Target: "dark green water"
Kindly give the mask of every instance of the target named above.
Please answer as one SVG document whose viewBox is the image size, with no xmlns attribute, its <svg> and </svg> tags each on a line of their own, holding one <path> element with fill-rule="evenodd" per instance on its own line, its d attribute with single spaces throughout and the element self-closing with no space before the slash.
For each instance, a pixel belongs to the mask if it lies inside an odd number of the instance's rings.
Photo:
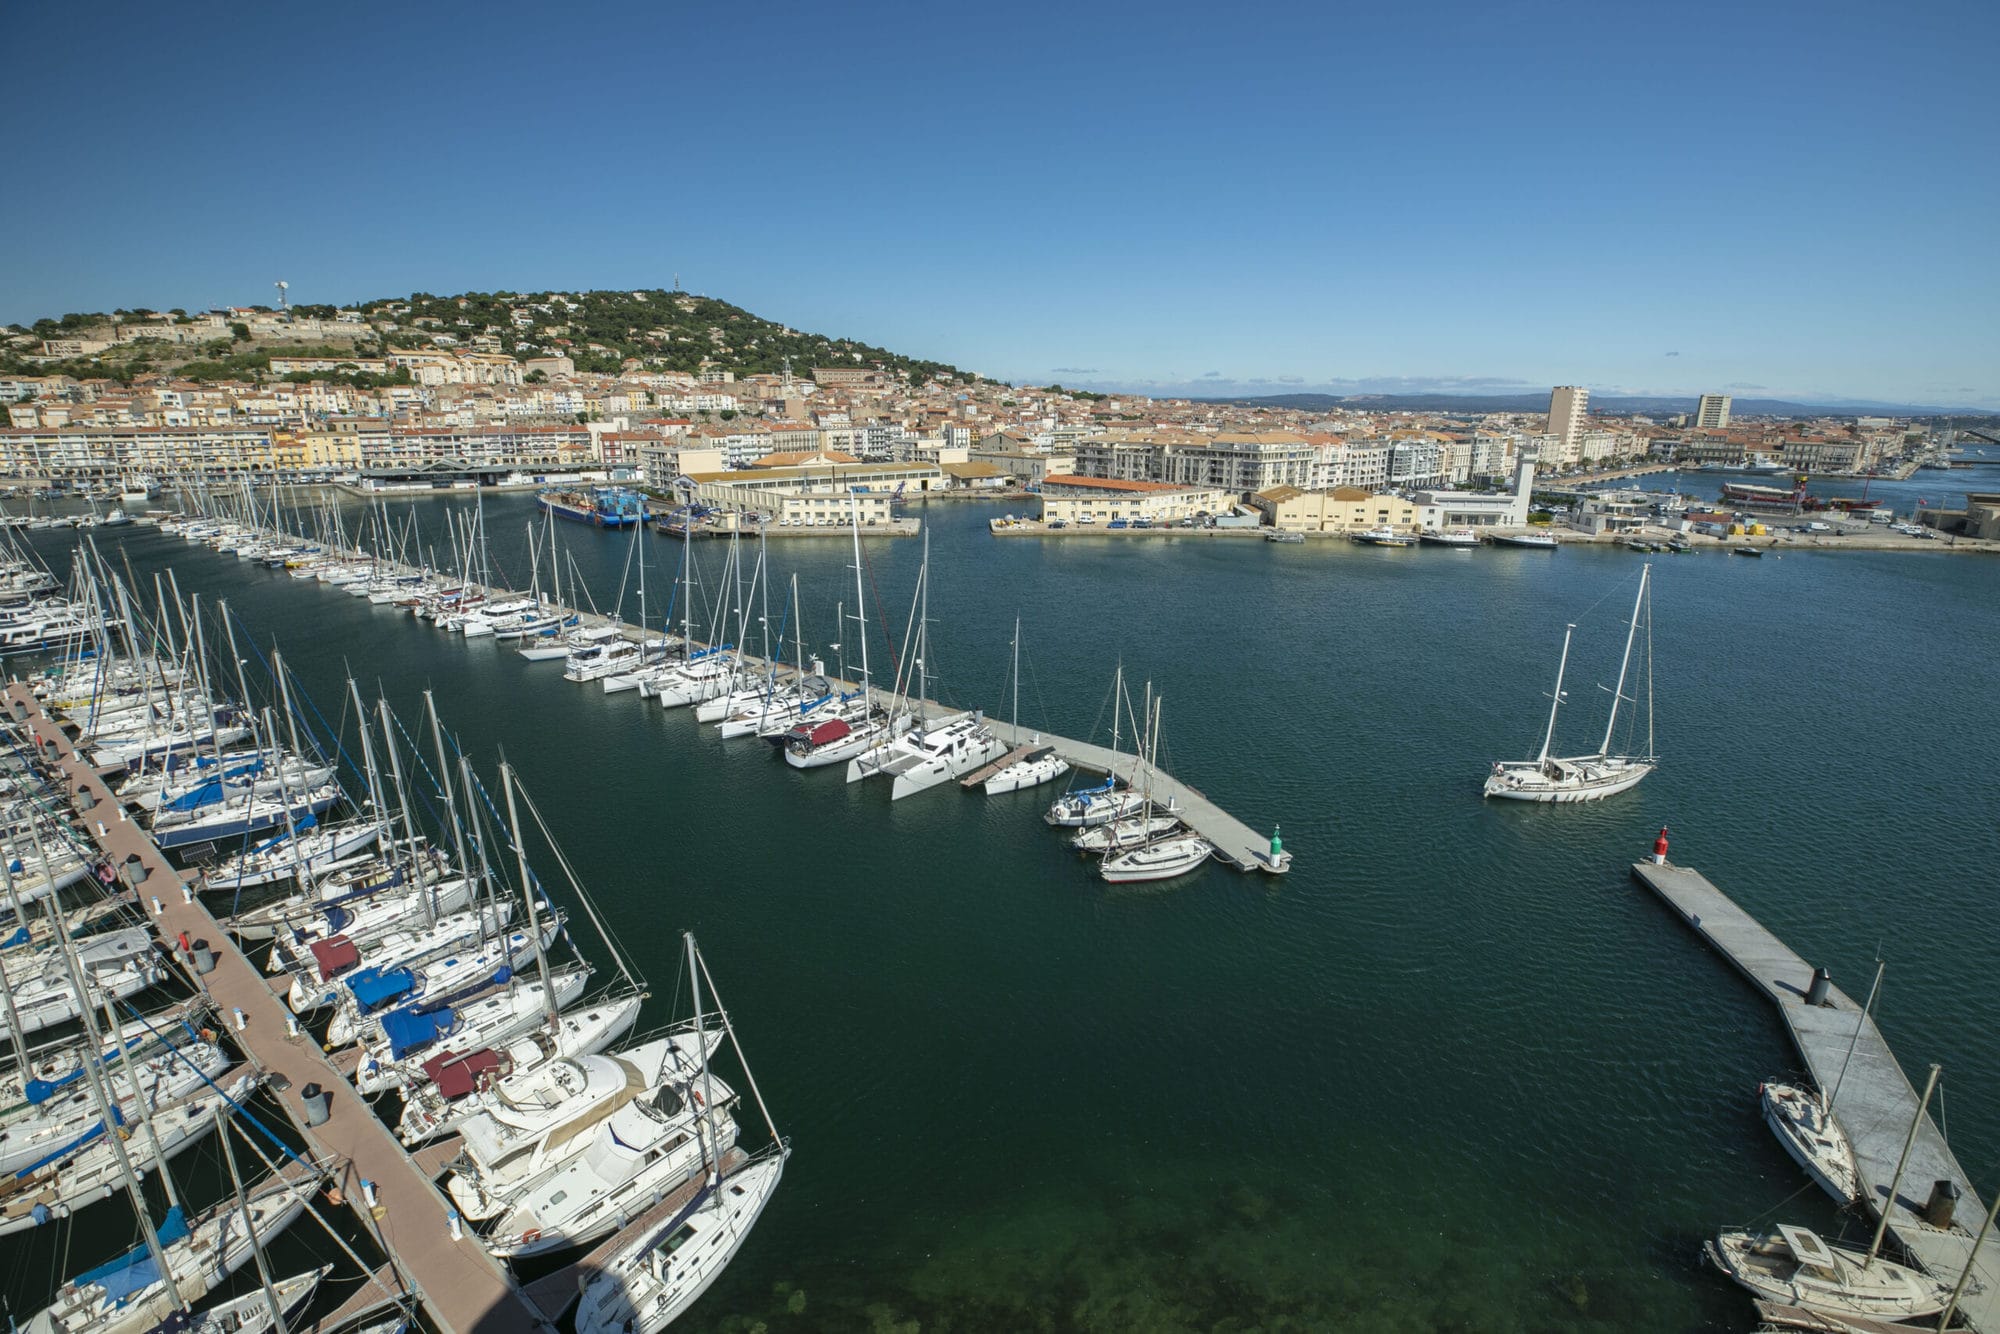
<svg viewBox="0 0 2000 1334">
<path fill-rule="evenodd" d="M 1168 767 L 1259 828 L 1279 822 L 1298 867 L 1279 882 L 1212 867 L 1164 887 L 1108 889 L 1038 819 L 1049 792 L 990 799 L 945 788 L 891 805 L 884 787 L 787 769 L 765 747 L 719 741 L 687 714 L 560 681 L 558 668 L 142 530 L 118 539 L 143 580 L 168 564 L 282 648 L 332 717 L 345 663 L 412 717 L 426 685 L 487 773 L 502 747 L 518 765 L 617 933 L 665 992 L 679 929 L 697 933 L 794 1155 L 780 1192 L 738 1260 L 687 1320 L 695 1329 L 1151 1330 L 1720 1330 L 1747 1326 L 1748 1301 L 1695 1260 L 1705 1233 L 1776 1214 L 1838 1233 L 1843 1224 L 1772 1141 L 1755 1111 L 1756 1082 L 1794 1064 L 1773 1013 L 1627 875 L 1664 823 L 1677 860 L 1700 868 L 1850 989 L 1864 991 L 1877 948 L 1890 961 L 1879 1018 L 1907 1068 L 1944 1063 L 1946 1126 L 1976 1183 L 2000 1187 L 2000 1057 L 1994 1045 L 1999 793 L 1991 747 L 2000 628 L 1990 561 L 1940 554 L 1657 557 L 1655 629 L 1661 770 L 1626 797 L 1583 809 L 1482 803 L 1487 763 L 1534 753 L 1564 622 L 1577 621 L 1569 744 L 1593 746 L 1640 558 L 1619 550 L 1445 552 L 1188 540 L 993 540 L 988 505 L 932 505 L 934 660 L 954 701 L 1001 709 L 1014 615 L 1031 656 L 1022 721 L 1088 735 L 1117 662 L 1164 693 Z M 852 593 L 844 540 L 774 543 L 773 566 L 799 572 L 811 642 L 834 641 L 833 602 Z M 920 544 L 868 543 L 870 574 L 901 635 Z M 608 610 L 628 539 L 569 527 L 561 534 Z M 528 500 L 487 501 L 495 557 L 516 572 Z M 654 616 L 680 546 L 647 536 Z M 424 524 L 439 533 L 446 501 L 424 501 Z"/>
</svg>

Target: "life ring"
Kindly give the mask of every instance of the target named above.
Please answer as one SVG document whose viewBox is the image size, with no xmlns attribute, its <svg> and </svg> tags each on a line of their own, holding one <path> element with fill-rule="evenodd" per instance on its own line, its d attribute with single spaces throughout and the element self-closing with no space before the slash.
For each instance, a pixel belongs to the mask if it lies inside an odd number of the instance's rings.
<svg viewBox="0 0 2000 1334">
<path fill-rule="evenodd" d="M 521 1241 L 523 1245 L 532 1244 L 540 1240 L 542 1233 L 540 1229 L 530 1229 L 522 1234 Z"/>
<path fill-rule="evenodd" d="M 699 1090 L 690 1089 L 691 1098 L 697 1107 L 705 1107 L 705 1102 Z"/>
</svg>

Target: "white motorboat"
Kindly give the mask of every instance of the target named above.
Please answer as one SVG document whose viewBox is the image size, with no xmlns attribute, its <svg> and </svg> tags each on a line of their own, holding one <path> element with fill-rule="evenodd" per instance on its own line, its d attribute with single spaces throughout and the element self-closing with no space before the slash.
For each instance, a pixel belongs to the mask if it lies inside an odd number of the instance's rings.
<svg viewBox="0 0 2000 1334">
<path fill-rule="evenodd" d="M 666 1225 L 607 1256 L 583 1289 L 575 1319 L 576 1334 L 655 1334 L 686 1312 L 716 1279 L 741 1247 L 778 1186 L 788 1150 L 755 1159 L 702 1189 L 690 1206 L 676 1213 Z"/>
<path fill-rule="evenodd" d="M 1417 545 L 1417 539 L 1414 535 L 1384 526 L 1352 534 L 1351 539 L 1354 543 L 1382 547 L 1411 547 Z"/>
<path fill-rule="evenodd" d="M 1650 608 L 1647 603 L 1650 562 L 1642 570 L 1616 687 L 1613 691 L 1604 737 L 1598 753 L 1565 758 L 1551 756 L 1559 709 L 1564 701 L 1563 682 L 1574 625 L 1567 627 L 1544 742 L 1536 759 L 1525 762 L 1496 762 L 1482 789 L 1486 797 L 1548 803 L 1570 803 L 1602 799 L 1628 790 L 1657 768 L 1652 741 Z M 1615 753 L 1611 750 L 1633 650 L 1643 611 L 1648 630 L 1646 662 L 1647 688 L 1647 744 L 1644 756 Z"/>
<path fill-rule="evenodd" d="M 1843 1204 L 1852 1202 L 1860 1191 L 1852 1146 L 1843 1130 L 1838 1125 L 1824 1096 L 1819 1091 L 1769 1080 L 1759 1087 L 1760 1104 L 1766 1121 L 1781 1144 L 1815 1182 Z"/>
<path fill-rule="evenodd" d="M 1481 538 L 1477 532 L 1469 528 L 1457 528 L 1445 530 L 1425 530 L 1419 534 L 1419 541 L 1425 545 L 1433 545 L 1461 549 L 1475 548 L 1481 545 Z"/>
<path fill-rule="evenodd" d="M 1542 550 L 1553 550 L 1559 546 L 1558 540 L 1548 533 L 1529 532 L 1513 534 L 1491 534 L 1489 540 L 1496 545 Z"/>
<path fill-rule="evenodd" d="M 1830 1245 L 1809 1229 L 1781 1224 L 1774 1233 L 1725 1232 L 1704 1245 L 1704 1256 L 1735 1281 L 1760 1298 L 1835 1316 L 1853 1316 L 1892 1321 L 1910 1320 L 1939 1312 L 1949 1298 L 1949 1288 L 1914 1270 L 1880 1257 Z"/>
</svg>

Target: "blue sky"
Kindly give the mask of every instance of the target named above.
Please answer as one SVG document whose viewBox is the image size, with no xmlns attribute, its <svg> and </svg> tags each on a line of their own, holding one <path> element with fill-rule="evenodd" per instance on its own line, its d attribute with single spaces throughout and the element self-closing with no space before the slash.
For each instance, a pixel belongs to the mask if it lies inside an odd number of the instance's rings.
<svg viewBox="0 0 2000 1334">
<path fill-rule="evenodd" d="M 2000 43 L 2000 5 L 1981 3 L 1203 5 L 827 5 L 725 10 L 659 5 L 92 6 L 87 27 L 60 6 L 16 6 L 10 16 L 9 205 L 0 215 L 0 321 L 119 306 L 189 307 L 268 301 L 280 276 L 298 301 L 346 301 L 405 292 L 684 285 L 806 329 L 848 335 L 1010 379 L 1161 389 L 1546 388 L 1864 398 L 2000 407 L 1998 102 L 1982 65 Z"/>
</svg>

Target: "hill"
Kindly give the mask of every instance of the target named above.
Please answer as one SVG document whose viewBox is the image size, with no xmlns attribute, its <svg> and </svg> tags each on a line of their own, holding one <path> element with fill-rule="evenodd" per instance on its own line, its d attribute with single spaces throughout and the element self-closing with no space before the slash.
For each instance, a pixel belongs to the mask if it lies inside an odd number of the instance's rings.
<svg viewBox="0 0 2000 1334">
<path fill-rule="evenodd" d="M 285 328 L 257 318 L 231 323 L 229 335 L 201 343 L 135 342 L 55 363 L 35 357 L 41 338 L 114 338 L 117 325 L 136 323 L 145 311 L 71 315 L 35 321 L 0 358 L 0 371 L 130 379 L 157 370 L 203 378 L 265 379 L 272 356 L 332 355 L 365 358 L 390 350 L 442 345 L 498 351 L 520 359 L 567 354 L 580 372 L 615 373 L 632 358 L 650 369 L 694 373 L 711 368 L 743 375 L 780 373 L 788 357 L 795 374 L 806 377 L 815 366 L 879 367 L 920 384 L 935 376 L 960 374 L 949 364 L 905 355 L 856 340 L 801 331 L 718 299 L 655 288 L 635 291 L 428 294 L 376 299 L 345 308 L 365 316 L 366 328 L 346 324 L 338 347 L 307 347 Z M 342 310 L 334 306 L 302 305 L 291 308 L 295 320 L 335 321 Z"/>
</svg>

